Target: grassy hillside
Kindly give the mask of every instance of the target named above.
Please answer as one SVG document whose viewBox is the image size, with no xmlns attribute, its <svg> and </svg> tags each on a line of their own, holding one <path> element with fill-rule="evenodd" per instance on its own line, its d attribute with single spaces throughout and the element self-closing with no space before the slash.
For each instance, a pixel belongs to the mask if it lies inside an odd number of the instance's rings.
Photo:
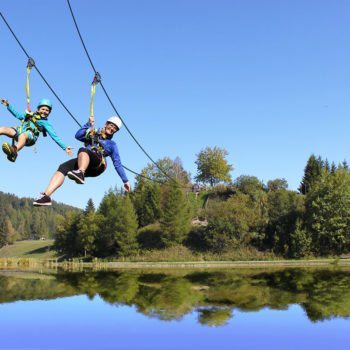
<svg viewBox="0 0 350 350">
<path fill-rule="evenodd" d="M 19 257 L 32 258 L 43 259 L 47 259 L 56 257 L 57 255 L 56 251 L 52 250 L 52 248 L 54 241 L 52 240 L 26 240 L 24 241 L 15 242 L 15 244 L 6 246 L 0 249 L 0 258 Z"/>
</svg>

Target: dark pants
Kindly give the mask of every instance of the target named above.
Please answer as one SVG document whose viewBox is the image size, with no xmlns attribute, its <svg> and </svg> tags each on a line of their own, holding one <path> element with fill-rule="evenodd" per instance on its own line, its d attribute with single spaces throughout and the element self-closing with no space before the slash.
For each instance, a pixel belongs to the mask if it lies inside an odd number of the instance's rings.
<svg viewBox="0 0 350 350">
<path fill-rule="evenodd" d="M 102 160 L 102 156 L 95 152 L 87 149 L 85 148 L 80 148 L 78 152 L 78 155 L 83 152 L 89 155 L 90 161 L 89 165 L 85 172 L 85 177 L 96 177 L 100 175 L 104 172 L 105 168 L 105 164 Z M 65 177 L 69 171 L 76 170 L 78 169 L 78 158 L 75 158 L 63 163 L 59 166 L 59 167 L 57 171 L 61 172 Z"/>
</svg>

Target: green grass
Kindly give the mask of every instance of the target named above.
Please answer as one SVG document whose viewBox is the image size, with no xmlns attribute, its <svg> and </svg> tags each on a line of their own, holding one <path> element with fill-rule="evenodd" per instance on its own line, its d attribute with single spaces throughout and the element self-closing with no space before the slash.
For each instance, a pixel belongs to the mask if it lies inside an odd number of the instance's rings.
<svg viewBox="0 0 350 350">
<path fill-rule="evenodd" d="M 54 241 L 52 240 L 43 240 L 45 241 L 37 240 L 28 240 L 16 242 L 12 245 L 5 246 L 0 249 L 0 258 L 15 258 L 20 257 L 24 258 L 47 259 L 53 258 L 57 257 L 57 253 L 52 248 Z"/>
<path fill-rule="evenodd" d="M 224 268 L 226 265 L 235 266 L 247 266 L 258 267 L 292 265 L 298 266 L 321 265 L 325 264 L 330 265 L 350 265 L 350 259 L 320 258 L 300 260 L 284 260 L 266 253 L 260 253 L 253 249 L 239 249 L 229 253 L 218 255 L 211 253 L 195 253 L 183 246 L 175 246 L 165 249 L 146 250 L 138 255 L 119 259 L 113 258 L 102 260 L 97 259 L 96 261 L 89 263 L 83 263 L 77 259 L 60 264 L 76 265 L 78 267 L 96 267 L 100 265 L 100 268 L 110 267 L 114 267 L 113 263 L 117 265 L 125 264 L 125 267 L 136 266 L 145 267 L 150 265 L 155 266 L 169 265 L 170 266 L 190 266 L 194 265 L 199 266 L 222 265 Z M 36 240 L 19 241 L 12 245 L 4 247 L 0 249 L 0 267 L 2 260 L 7 267 L 34 266 L 42 264 L 47 259 L 53 259 L 59 257 L 52 247 L 54 242 L 53 240 L 40 241 Z M 112 262 L 112 265 L 108 265 Z"/>
</svg>

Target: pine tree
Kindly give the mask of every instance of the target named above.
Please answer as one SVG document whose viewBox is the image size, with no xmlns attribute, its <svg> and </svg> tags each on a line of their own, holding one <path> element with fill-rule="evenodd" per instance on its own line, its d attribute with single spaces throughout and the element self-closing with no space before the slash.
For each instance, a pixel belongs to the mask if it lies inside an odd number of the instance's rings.
<svg viewBox="0 0 350 350">
<path fill-rule="evenodd" d="M 322 170 L 324 167 L 324 163 L 321 158 L 321 157 L 316 158 L 315 155 L 312 154 L 309 158 L 307 162 L 306 166 L 304 170 L 304 175 L 302 181 L 300 185 L 299 190 L 302 194 L 307 194 L 310 190 L 312 187 L 314 183 L 321 175 Z"/>
<path fill-rule="evenodd" d="M 337 167 L 334 162 L 334 160 L 331 165 L 330 173 L 333 175 L 334 175 L 337 169 Z"/>
<path fill-rule="evenodd" d="M 0 216 L 0 248 L 6 245 L 7 245 L 7 231 L 6 222 L 3 216 Z"/>
<path fill-rule="evenodd" d="M 99 256 L 108 256 L 116 253 L 115 247 L 114 236 L 114 224 L 117 219 L 118 215 L 118 203 L 120 195 L 114 191 L 110 190 L 103 198 L 97 211 L 97 213 L 101 215 L 102 219 L 99 222 L 99 226 L 100 228 L 99 233 L 96 239 L 96 254 Z"/>
<path fill-rule="evenodd" d="M 325 162 L 324 160 L 323 168 L 325 171 L 330 172 L 331 170 L 331 169 L 328 159 L 326 158 Z"/>
<path fill-rule="evenodd" d="M 10 220 L 8 219 L 5 220 L 5 221 L 7 237 L 6 236 L 7 244 L 13 244 L 15 242 L 17 235 L 17 233 L 15 229 L 14 229 L 12 224 Z"/>
<path fill-rule="evenodd" d="M 118 197 L 117 214 L 114 223 L 113 228 L 113 232 L 114 240 L 116 248 L 116 253 L 120 256 L 126 256 L 134 254 L 138 252 L 137 231 L 138 227 L 137 218 L 134 208 L 129 196 L 127 194 L 126 196 Z"/>
<path fill-rule="evenodd" d="M 57 229 L 55 237 L 55 242 L 54 244 L 55 248 L 58 252 L 70 257 L 80 255 L 79 248 L 77 244 L 77 233 L 79 229 L 79 224 L 82 219 L 82 214 L 78 212 L 70 212 L 66 217 L 60 216 L 57 221 Z"/>
<path fill-rule="evenodd" d="M 96 209 L 95 211 L 95 206 L 93 200 L 90 198 L 88 201 L 84 211 L 85 216 L 86 215 L 91 212 L 94 213 L 95 213 Z"/>
<path fill-rule="evenodd" d="M 94 255 L 96 248 L 96 243 L 97 237 L 100 231 L 100 224 L 103 219 L 101 215 L 93 212 L 94 211 L 90 211 L 82 217 L 78 224 L 78 228 L 76 240 L 77 244 L 77 249 L 80 254 L 84 254 L 84 256 L 90 255 Z"/>
<path fill-rule="evenodd" d="M 344 169 L 338 169 L 334 175 L 324 171 L 320 177 L 319 181 L 315 182 L 311 190 L 307 193 L 306 200 L 306 216 L 305 220 L 307 232 L 312 235 L 313 243 L 313 248 L 315 252 L 321 255 L 338 254 L 346 253 L 350 251 L 350 236 L 349 232 L 350 222 L 350 175 L 348 171 Z"/>
<path fill-rule="evenodd" d="M 342 168 L 347 170 L 348 171 L 349 171 L 349 167 L 347 162 L 344 158 L 344 161 L 342 163 Z"/>
<path fill-rule="evenodd" d="M 160 193 L 160 186 L 156 183 L 146 183 L 142 188 L 139 193 L 136 197 L 134 202 L 135 202 L 136 211 L 140 228 L 153 223 L 160 219 L 161 214 L 160 201 L 161 198 Z"/>
<path fill-rule="evenodd" d="M 165 193 L 164 197 L 163 216 L 160 222 L 162 234 L 161 235 L 161 239 L 163 243 L 166 247 L 177 244 L 181 244 L 187 236 L 190 229 L 190 218 L 188 206 L 185 198 L 183 192 L 179 188 L 175 186 L 171 186 Z"/>
</svg>

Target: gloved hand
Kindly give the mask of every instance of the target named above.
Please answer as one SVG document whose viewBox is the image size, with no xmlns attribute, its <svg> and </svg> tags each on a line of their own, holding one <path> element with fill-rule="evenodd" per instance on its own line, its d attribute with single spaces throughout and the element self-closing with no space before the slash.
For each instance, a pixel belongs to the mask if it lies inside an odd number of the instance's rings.
<svg viewBox="0 0 350 350">
<path fill-rule="evenodd" d="M 6 99 L 1 99 L 1 104 L 5 105 L 6 107 L 9 106 L 9 101 Z"/>
</svg>

